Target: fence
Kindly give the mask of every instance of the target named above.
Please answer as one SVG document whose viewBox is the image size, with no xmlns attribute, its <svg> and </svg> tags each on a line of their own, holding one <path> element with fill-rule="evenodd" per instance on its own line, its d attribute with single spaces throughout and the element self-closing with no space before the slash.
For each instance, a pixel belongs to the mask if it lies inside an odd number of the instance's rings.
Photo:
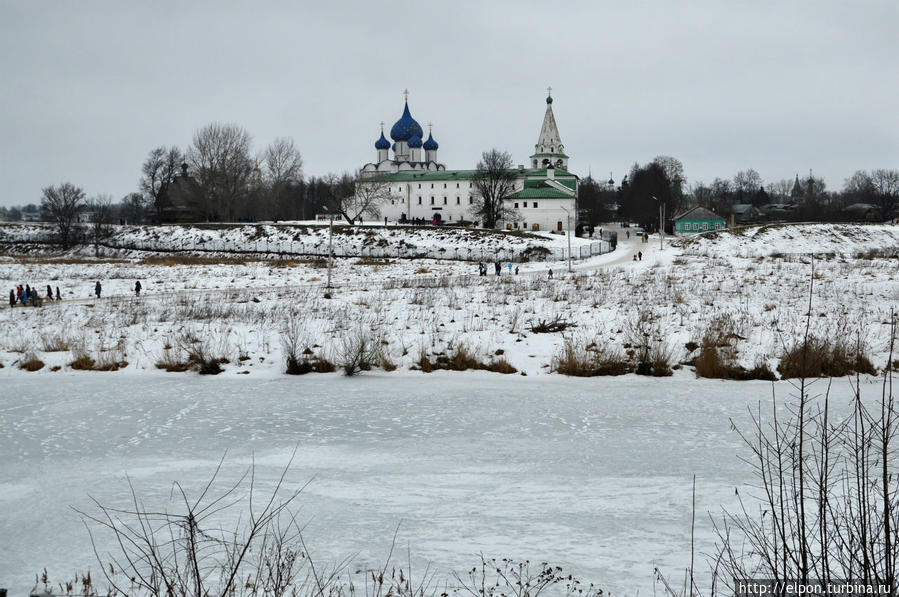
<svg viewBox="0 0 899 597">
<path fill-rule="evenodd" d="M 85 241 L 84 245 L 92 248 L 95 244 L 105 249 L 172 254 L 205 254 L 236 255 L 283 259 L 316 257 L 328 257 L 330 248 L 326 240 L 310 243 L 289 239 L 269 238 L 233 240 L 227 239 L 188 239 L 118 238 L 114 236 L 97 243 Z M 520 250 L 500 249 L 430 247 L 425 248 L 408 245 L 402 239 L 399 244 L 381 246 L 374 244 L 347 245 L 341 242 L 333 246 L 334 257 L 413 259 L 431 259 L 476 262 L 512 262 L 568 260 L 568 248 L 548 247 L 533 245 Z M 31 244 L 52 246 L 58 244 L 49 232 L 21 232 L 17 240 L 0 239 L 0 246 L 7 250 Z M 615 249 L 611 241 L 603 239 L 570 248 L 572 260 L 580 260 L 610 252 Z"/>
</svg>

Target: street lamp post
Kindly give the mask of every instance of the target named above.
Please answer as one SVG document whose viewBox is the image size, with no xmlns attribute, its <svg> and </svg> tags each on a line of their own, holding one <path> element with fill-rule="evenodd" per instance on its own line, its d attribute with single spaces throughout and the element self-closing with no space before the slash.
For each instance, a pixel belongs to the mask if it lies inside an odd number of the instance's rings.
<svg viewBox="0 0 899 597">
<path fill-rule="evenodd" d="M 567 235 L 568 239 L 568 272 L 571 273 L 572 271 L 571 240 L 570 213 L 564 206 L 560 206 L 566 214 Z"/>
<path fill-rule="evenodd" d="M 332 289 L 331 282 L 332 267 L 333 257 L 333 213 L 330 217 L 329 230 L 329 250 L 328 261 L 327 284 L 327 289 Z"/>
<path fill-rule="evenodd" d="M 660 246 L 660 251 L 664 250 L 663 249 L 663 244 L 664 222 L 664 203 L 654 196 L 651 198 L 656 201 L 659 205 L 659 224 Z"/>
</svg>

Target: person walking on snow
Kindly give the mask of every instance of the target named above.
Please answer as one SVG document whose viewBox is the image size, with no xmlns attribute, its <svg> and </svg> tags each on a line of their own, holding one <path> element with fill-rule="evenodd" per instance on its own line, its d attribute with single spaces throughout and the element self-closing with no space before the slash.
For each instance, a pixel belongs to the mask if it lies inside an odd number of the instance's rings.
<svg viewBox="0 0 899 597">
<path fill-rule="evenodd" d="M 495 275 L 498 276 L 501 274 L 501 266 L 499 261 L 495 262 Z"/>
<path fill-rule="evenodd" d="M 53 300 L 53 294 L 51 286 L 48 283 L 47 288 L 47 299 L 51 301 Z"/>
<path fill-rule="evenodd" d="M 134 288 L 136 296 L 137 297 L 141 296 L 140 295 L 141 290 L 142 286 L 139 280 L 135 282 L 135 286 Z"/>
<path fill-rule="evenodd" d="M 56 301 L 60 301 L 61 299 L 60 291 L 58 286 L 55 287 L 56 293 Z"/>
<path fill-rule="evenodd" d="M 641 261 L 642 261 L 642 252 L 640 251 L 638 251 L 638 260 Z"/>
<path fill-rule="evenodd" d="M 14 307 L 16 302 L 16 296 L 15 291 L 11 289 L 10 292 L 9 297 L 9 301 L 10 307 Z"/>
<path fill-rule="evenodd" d="M 98 280 L 95 285 L 95 292 L 96 298 L 100 298 L 101 296 L 102 287 L 100 282 Z"/>
</svg>

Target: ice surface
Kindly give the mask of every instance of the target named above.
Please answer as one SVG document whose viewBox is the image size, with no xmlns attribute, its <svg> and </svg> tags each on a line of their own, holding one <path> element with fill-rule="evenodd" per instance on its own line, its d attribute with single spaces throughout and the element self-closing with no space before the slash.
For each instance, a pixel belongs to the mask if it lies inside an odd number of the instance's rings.
<svg viewBox="0 0 899 597">
<path fill-rule="evenodd" d="M 480 551 L 489 556 L 550 560 L 617 594 L 651 594 L 654 564 L 676 577 L 689 561 L 691 478 L 697 474 L 697 551 L 712 552 L 713 535 L 705 512 L 733 503 L 734 487 L 751 480 L 746 465 L 739 461 L 740 442 L 729 420 L 746 421 L 746 409 L 770 398 L 770 383 L 697 380 L 683 372 L 672 378 L 569 379 L 557 376 L 539 378 L 482 374 L 397 373 L 350 378 L 328 375 L 270 379 L 124 374 L 111 375 L 60 374 L 6 377 L 0 401 L 0 584 L 19 596 L 32 586 L 35 573 L 46 566 L 56 581 L 96 566 L 86 530 L 72 508 L 91 508 L 89 494 L 108 506 L 127 506 L 127 472 L 148 506 L 168 504 L 172 480 L 196 489 L 212 472 L 218 459 L 228 450 L 222 483 L 238 478 L 254 455 L 261 487 L 270 486 L 296 446 L 299 450 L 289 481 L 293 488 L 312 479 L 299 501 L 312 556 L 329 560 L 357 552 L 359 565 L 383 561 L 396 525 L 404 562 L 407 544 L 419 566 L 428 561 L 442 573 L 471 567 Z M 848 383 L 837 380 L 834 395 L 848 397 Z M 781 382 L 776 386 L 785 397 L 791 386 Z"/>
</svg>

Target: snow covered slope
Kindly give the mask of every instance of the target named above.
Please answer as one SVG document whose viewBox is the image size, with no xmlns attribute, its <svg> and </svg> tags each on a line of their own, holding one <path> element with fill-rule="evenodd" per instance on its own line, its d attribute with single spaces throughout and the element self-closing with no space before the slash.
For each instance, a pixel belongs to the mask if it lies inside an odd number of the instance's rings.
<svg viewBox="0 0 899 597">
<path fill-rule="evenodd" d="M 888 224 L 860 224 L 797 223 L 750 226 L 710 232 L 682 238 L 676 241 L 688 255 L 755 257 L 775 255 L 810 254 L 858 255 L 871 253 L 893 255 L 899 252 L 899 226 Z"/>
<path fill-rule="evenodd" d="M 551 259 L 561 259 L 568 242 L 567 237 L 546 232 L 492 231 L 456 228 L 347 226 L 335 225 L 332 240 L 327 225 L 295 224 L 130 226 L 113 226 L 111 235 L 100 243 L 108 249 L 146 252 L 233 253 L 312 255 L 327 255 L 331 241 L 336 256 L 414 257 L 476 261 L 509 260 L 519 261 L 522 254 L 531 253 Z M 41 245 L 52 238 L 53 229 L 48 225 L 24 224 L 0 225 L 0 248 L 11 254 L 42 252 L 49 248 Z M 571 242 L 575 257 L 584 252 L 585 257 L 599 252 L 598 242 L 572 237 Z M 93 247 L 82 247 L 81 253 L 92 254 Z M 603 252 L 608 252 L 608 243 L 604 244 Z"/>
</svg>

